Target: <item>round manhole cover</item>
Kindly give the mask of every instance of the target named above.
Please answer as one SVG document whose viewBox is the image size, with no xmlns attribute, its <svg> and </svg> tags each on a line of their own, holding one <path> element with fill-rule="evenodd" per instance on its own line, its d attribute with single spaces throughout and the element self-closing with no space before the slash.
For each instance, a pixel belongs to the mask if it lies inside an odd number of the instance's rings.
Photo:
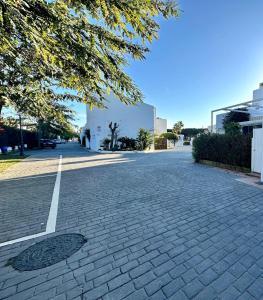
<svg viewBox="0 0 263 300">
<path fill-rule="evenodd" d="M 63 234 L 54 237 L 48 238 L 40 242 L 33 245 L 26 249 L 17 256 L 12 258 L 8 261 L 8 265 L 10 265 L 15 269 L 21 271 L 29 271 L 44 268 L 51 265 L 55 264 L 67 258 L 79 250 L 87 241 L 83 235 L 79 234 Z"/>
</svg>

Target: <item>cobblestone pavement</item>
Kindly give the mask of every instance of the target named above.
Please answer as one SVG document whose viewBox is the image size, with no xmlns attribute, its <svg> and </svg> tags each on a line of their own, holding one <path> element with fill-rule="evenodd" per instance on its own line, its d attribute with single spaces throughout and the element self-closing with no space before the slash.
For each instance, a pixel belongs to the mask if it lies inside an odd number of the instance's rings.
<svg viewBox="0 0 263 300">
<path fill-rule="evenodd" d="M 44 269 L 27 272 L 19 272 L 6 265 L 7 260 L 44 237 L 0 248 L 0 299 L 12 299 L 16 300 L 31 299 L 53 299 L 57 300 L 70 299 L 113 299 L 159 299 L 199 299 L 203 300 L 216 299 L 263 299 L 263 190 L 237 181 L 236 175 L 213 168 L 193 163 L 189 152 L 172 151 L 144 154 L 90 154 L 76 145 L 62 145 L 56 150 L 47 150 L 35 154 L 24 162 L 15 166 L 1 177 L 0 186 L 1 224 L 0 238 L 5 239 L 15 236 L 23 236 L 23 228 L 26 236 L 28 227 L 36 231 L 35 223 L 45 223 L 54 185 L 59 153 L 63 155 L 62 177 L 57 225 L 57 232 L 49 236 L 65 233 L 82 233 L 89 241 L 76 253 L 66 260 Z M 3 231 L 10 232 L 8 237 Z"/>
</svg>

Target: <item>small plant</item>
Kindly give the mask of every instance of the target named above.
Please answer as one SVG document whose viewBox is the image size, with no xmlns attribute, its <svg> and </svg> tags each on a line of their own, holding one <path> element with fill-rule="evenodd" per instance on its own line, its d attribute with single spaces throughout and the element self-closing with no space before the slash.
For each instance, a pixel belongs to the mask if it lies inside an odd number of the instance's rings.
<svg viewBox="0 0 263 300">
<path fill-rule="evenodd" d="M 175 144 L 178 139 L 178 135 L 176 133 L 172 132 L 168 132 L 161 134 L 160 138 L 161 137 L 166 138 L 168 140 L 172 141 L 175 147 Z"/>
<path fill-rule="evenodd" d="M 103 150 L 109 150 L 109 146 L 111 141 L 109 138 L 105 138 L 102 142 Z"/>
<path fill-rule="evenodd" d="M 152 145 L 153 141 L 153 137 L 149 130 L 146 130 L 141 128 L 139 131 L 137 138 L 137 149 L 141 151 L 148 149 Z"/>
<path fill-rule="evenodd" d="M 160 150 L 167 149 L 167 139 L 165 137 L 159 136 L 161 137 L 155 137 L 154 140 L 154 149 L 156 150 Z"/>
<path fill-rule="evenodd" d="M 132 138 L 130 138 L 126 136 L 124 137 L 120 137 L 117 141 L 121 143 L 120 148 L 123 150 L 134 150 L 136 147 L 136 140 Z"/>
</svg>

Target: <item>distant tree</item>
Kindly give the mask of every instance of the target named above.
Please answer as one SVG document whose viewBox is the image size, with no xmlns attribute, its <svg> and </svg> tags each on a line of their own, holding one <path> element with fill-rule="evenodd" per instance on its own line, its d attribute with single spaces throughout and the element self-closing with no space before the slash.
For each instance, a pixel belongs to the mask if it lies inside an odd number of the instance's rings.
<svg viewBox="0 0 263 300">
<path fill-rule="evenodd" d="M 146 130 L 141 128 L 138 133 L 137 140 L 138 150 L 145 150 L 149 148 L 152 145 L 153 141 L 153 137 L 149 130 Z"/>
<path fill-rule="evenodd" d="M 115 121 L 114 125 L 112 122 L 110 122 L 109 127 L 111 134 L 110 149 L 111 150 L 113 150 L 114 146 L 116 142 L 115 140 L 116 138 L 116 131 L 119 126 Z"/>
<path fill-rule="evenodd" d="M 184 138 L 189 138 L 197 136 L 199 134 L 204 132 L 204 129 L 200 128 L 202 129 L 198 128 L 184 128 L 183 130 L 182 128 L 181 134 L 182 134 L 186 137 Z"/>
<path fill-rule="evenodd" d="M 249 120 L 250 115 L 249 112 L 246 113 L 242 112 L 238 112 L 238 110 L 244 111 L 249 111 L 245 108 L 239 108 L 234 111 L 232 111 L 226 114 L 225 118 L 224 116 L 223 124 L 224 126 L 228 124 L 233 122 L 237 123 L 246 121 L 250 121 Z"/>
<path fill-rule="evenodd" d="M 239 123 L 235 122 L 232 122 L 228 123 L 224 125 L 225 133 L 225 134 L 232 135 L 240 135 L 241 133 L 241 125 L 240 127 Z"/>
<path fill-rule="evenodd" d="M 159 136 L 165 138 L 168 140 L 172 141 L 174 145 L 175 145 L 175 144 L 178 139 L 178 135 L 172 132 L 165 132 L 167 133 L 163 133 Z"/>
<path fill-rule="evenodd" d="M 176 134 L 180 134 L 184 126 L 184 125 L 182 121 L 179 121 L 175 123 L 173 127 L 173 132 Z"/>
<path fill-rule="evenodd" d="M 231 111 L 225 115 L 223 122 L 223 126 L 225 130 L 225 132 L 231 132 L 235 131 L 234 127 L 235 129 L 236 127 L 236 133 L 238 130 L 240 134 L 241 130 L 242 129 L 237 130 L 238 126 L 234 126 L 233 122 L 234 123 L 238 125 L 239 125 L 239 122 L 242 122 L 249 121 L 250 117 L 250 116 L 249 112 L 246 113 L 242 112 L 238 112 L 239 110 L 244 111 L 248 111 L 247 108 L 237 108 L 239 109 L 235 109 L 235 111 Z M 249 128 L 247 127 L 243 127 L 242 130 L 244 134 L 245 134 L 249 132 Z"/>
</svg>

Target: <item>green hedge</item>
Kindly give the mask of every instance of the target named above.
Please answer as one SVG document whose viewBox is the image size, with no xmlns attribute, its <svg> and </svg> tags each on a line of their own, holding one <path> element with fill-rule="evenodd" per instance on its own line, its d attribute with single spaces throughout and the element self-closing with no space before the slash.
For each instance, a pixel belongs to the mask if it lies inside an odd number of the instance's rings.
<svg viewBox="0 0 263 300">
<path fill-rule="evenodd" d="M 247 168 L 251 168 L 251 145 L 252 137 L 249 135 L 240 135 L 210 134 L 203 134 L 193 140 L 193 156 L 196 162 L 198 162 L 201 160 L 207 160 L 217 162 L 234 166 L 238 166 Z"/>
<path fill-rule="evenodd" d="M 20 131 L 18 128 L 1 125 L 0 128 L 0 146 L 5 146 L 14 147 L 20 145 Z M 32 148 L 37 147 L 37 136 L 36 132 L 32 132 L 27 130 L 22 130 L 23 132 L 23 136 L 24 144 L 28 144 L 28 148 Z"/>
</svg>

